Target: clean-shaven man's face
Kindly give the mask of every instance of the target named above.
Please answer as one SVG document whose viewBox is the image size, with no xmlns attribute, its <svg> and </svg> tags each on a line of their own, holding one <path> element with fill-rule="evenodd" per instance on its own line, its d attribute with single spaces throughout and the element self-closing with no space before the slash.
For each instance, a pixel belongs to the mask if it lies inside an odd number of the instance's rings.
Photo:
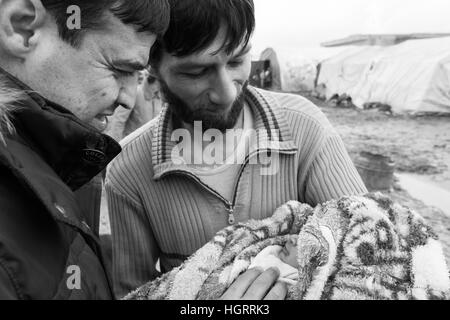
<svg viewBox="0 0 450 320">
<path fill-rule="evenodd" d="M 61 39 L 58 33 L 57 26 L 50 14 L 41 10 L 39 14 L 40 24 L 33 30 L 33 34 L 28 40 L 28 47 L 17 51 L 11 43 L 10 38 L 4 37 L 4 43 L 0 43 L 0 57 L 7 54 L 8 49 L 13 49 L 13 53 L 8 55 L 8 66 L 19 79 L 46 98 L 64 107 L 73 113 L 84 122 L 93 126 L 103 132 L 107 125 L 107 116 L 111 115 L 119 104 L 129 108 L 134 106 L 138 81 L 138 71 L 144 68 L 148 63 L 149 52 L 156 39 L 155 35 L 148 33 L 138 33 L 132 26 L 124 24 L 110 12 L 104 30 L 87 30 L 79 48 L 75 48 Z M 4 2 L 0 14 L 0 21 L 8 21 L 8 2 Z M 24 17 L 33 15 L 33 8 L 29 6 L 24 6 Z M 28 1 L 17 0 L 17 6 Z M 11 8 L 16 12 L 21 13 L 20 8 Z M 18 36 L 22 34 L 18 24 L 17 29 Z"/>
<path fill-rule="evenodd" d="M 191 124 L 195 121 L 202 121 L 203 130 L 214 129 L 224 131 L 235 126 L 244 105 L 243 92 L 247 84 L 251 69 L 250 45 L 240 45 L 232 54 L 228 54 L 222 49 L 225 39 L 226 29 L 222 27 L 213 43 L 206 49 L 198 53 L 185 57 L 176 57 L 165 53 L 157 67 L 157 72 L 160 79 L 163 95 L 177 117 L 186 123 Z"/>
</svg>

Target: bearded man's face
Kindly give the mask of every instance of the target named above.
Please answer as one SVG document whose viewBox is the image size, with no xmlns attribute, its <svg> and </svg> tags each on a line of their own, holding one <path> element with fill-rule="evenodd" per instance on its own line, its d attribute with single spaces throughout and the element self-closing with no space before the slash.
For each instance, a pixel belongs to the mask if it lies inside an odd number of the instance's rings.
<svg viewBox="0 0 450 320">
<path fill-rule="evenodd" d="M 178 119 L 190 124 L 196 121 L 201 121 L 204 130 L 213 129 L 224 131 L 235 126 L 244 106 L 243 93 L 247 85 L 251 67 L 250 45 L 240 47 L 229 55 L 222 49 L 226 34 L 223 28 L 211 45 L 201 52 L 184 57 L 176 57 L 168 54 L 164 54 L 158 66 L 157 71 L 161 85 L 161 90 L 165 99 L 169 104 L 172 111 Z"/>
</svg>

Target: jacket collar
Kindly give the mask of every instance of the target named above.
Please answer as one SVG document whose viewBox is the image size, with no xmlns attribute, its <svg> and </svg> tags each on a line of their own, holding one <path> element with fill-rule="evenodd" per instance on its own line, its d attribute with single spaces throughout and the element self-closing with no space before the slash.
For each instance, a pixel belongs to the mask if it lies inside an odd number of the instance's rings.
<svg viewBox="0 0 450 320">
<path fill-rule="evenodd" d="M 74 191 L 80 188 L 103 170 L 121 151 L 120 145 L 110 137 L 100 133 L 94 128 L 82 122 L 68 110 L 42 97 L 20 81 L 0 68 L 0 73 L 4 78 L 3 85 L 24 92 L 23 99 L 16 103 L 17 107 L 12 111 L 11 116 L 16 133 L 8 135 L 6 141 L 11 140 L 19 141 L 38 153 L 63 181 Z M 20 158 L 27 155 L 9 155 L 15 159 L 14 163 L 21 163 Z"/>
<path fill-rule="evenodd" d="M 293 141 L 292 134 L 285 115 L 279 104 L 271 95 L 264 91 L 249 86 L 245 92 L 245 100 L 252 110 L 255 117 L 255 127 L 257 135 L 256 144 L 250 147 L 250 155 L 254 155 L 263 150 L 288 154 L 296 153 L 298 149 Z M 163 176 L 175 172 L 183 171 L 192 172 L 187 165 L 174 164 L 171 159 L 173 148 L 179 143 L 172 138 L 174 127 L 173 115 L 169 107 L 165 106 L 154 129 L 152 141 L 152 160 L 154 171 L 154 179 L 159 179 Z"/>
</svg>

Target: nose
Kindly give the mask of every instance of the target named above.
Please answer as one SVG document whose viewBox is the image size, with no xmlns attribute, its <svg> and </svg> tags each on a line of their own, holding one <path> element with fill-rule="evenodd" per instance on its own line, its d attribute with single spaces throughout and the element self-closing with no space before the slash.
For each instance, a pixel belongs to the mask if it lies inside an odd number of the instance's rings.
<svg viewBox="0 0 450 320">
<path fill-rule="evenodd" d="M 212 103 L 220 105 L 230 105 L 234 102 L 237 97 L 238 91 L 237 85 L 230 76 L 226 70 L 222 70 L 224 71 L 219 72 L 215 81 L 214 85 L 209 94 L 209 98 Z"/>
<path fill-rule="evenodd" d="M 297 237 L 290 237 L 288 243 L 289 245 L 296 246 L 297 244 Z"/>
<path fill-rule="evenodd" d="M 136 102 L 137 91 L 138 83 L 138 77 L 136 73 L 135 75 L 122 78 L 120 84 L 120 88 L 119 95 L 117 101 L 117 103 L 128 109 L 132 109 L 134 106 Z"/>
</svg>

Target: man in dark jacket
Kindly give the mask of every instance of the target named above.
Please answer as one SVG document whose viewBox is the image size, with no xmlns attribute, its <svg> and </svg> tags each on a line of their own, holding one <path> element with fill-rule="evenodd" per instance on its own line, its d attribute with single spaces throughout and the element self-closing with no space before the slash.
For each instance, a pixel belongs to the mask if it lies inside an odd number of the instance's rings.
<svg viewBox="0 0 450 320">
<path fill-rule="evenodd" d="M 107 118 L 119 104 L 128 108 L 134 105 L 138 76 L 137 72 L 147 65 L 150 50 L 157 36 L 163 34 L 169 20 L 169 8 L 165 0 L 114 1 L 106 0 L 91 1 L 33 0 L 0 1 L 0 299 L 112 299 L 111 285 L 101 253 L 98 238 L 98 216 L 93 216 L 95 210 L 85 210 L 86 205 L 78 201 L 74 193 L 104 169 L 109 162 L 121 151 L 120 146 L 111 138 L 100 133 L 107 125 Z"/>
<path fill-rule="evenodd" d="M 111 284 L 101 252 L 98 236 L 98 207 L 76 196 L 76 191 L 95 199 L 86 184 L 99 174 L 120 151 L 120 147 L 112 138 L 101 133 L 107 127 L 107 118 L 119 104 L 128 108 L 134 105 L 138 78 L 137 71 L 147 66 L 150 49 L 157 37 L 165 32 L 169 19 L 169 8 L 166 0 L 69 0 L 0 0 L 0 299 L 113 299 Z M 266 271 L 251 270 L 240 277 L 225 295 L 223 299 L 283 299 L 287 290 L 279 286 L 272 286 L 280 274 L 275 270 Z"/>
</svg>

